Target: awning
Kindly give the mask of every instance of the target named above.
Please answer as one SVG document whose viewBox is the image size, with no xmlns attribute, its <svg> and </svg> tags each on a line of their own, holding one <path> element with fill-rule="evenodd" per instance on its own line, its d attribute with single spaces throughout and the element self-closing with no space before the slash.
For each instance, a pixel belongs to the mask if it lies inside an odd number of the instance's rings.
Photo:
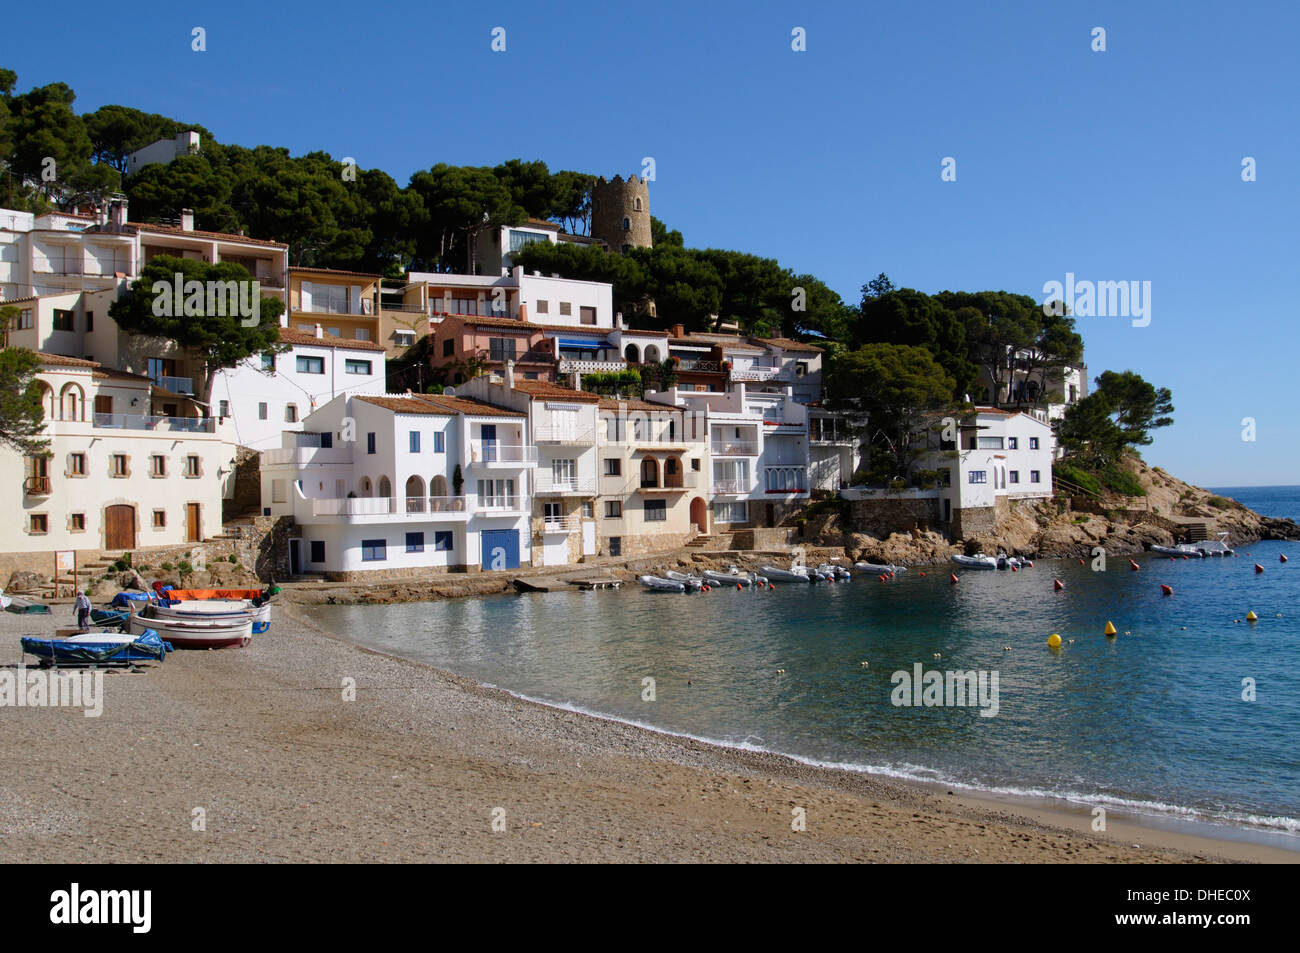
<svg viewBox="0 0 1300 953">
<path fill-rule="evenodd" d="M 605 340 L 594 341 L 590 340 L 564 339 L 558 339 L 558 345 L 562 348 L 582 349 L 587 350 L 611 349 L 615 348 L 613 344 Z"/>
</svg>

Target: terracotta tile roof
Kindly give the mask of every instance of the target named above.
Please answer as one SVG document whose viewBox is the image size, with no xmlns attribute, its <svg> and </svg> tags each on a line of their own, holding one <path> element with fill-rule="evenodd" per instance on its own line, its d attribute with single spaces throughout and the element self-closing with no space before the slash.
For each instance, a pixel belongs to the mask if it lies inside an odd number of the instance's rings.
<svg viewBox="0 0 1300 953">
<path fill-rule="evenodd" d="M 97 362 L 45 352 L 37 352 L 43 364 L 55 366 L 62 366 L 88 368 L 96 368 L 100 366 Z"/>
<path fill-rule="evenodd" d="M 452 322 L 457 322 L 469 326 L 509 328 L 530 333 L 542 330 L 542 326 L 514 319 L 504 319 L 463 315 L 446 315 L 438 326 L 442 326 Z"/>
<path fill-rule="evenodd" d="M 398 413 L 430 415 L 447 415 L 447 411 L 435 407 L 419 399 L 416 395 L 396 396 L 356 395 L 355 399 Z"/>
<path fill-rule="evenodd" d="M 572 402 L 591 403 L 597 403 L 600 399 L 597 395 L 559 386 L 548 382 L 524 380 L 516 380 L 513 385 L 514 389 L 531 397 L 541 399 L 563 400 Z"/>
<path fill-rule="evenodd" d="M 557 232 L 561 232 L 561 226 L 551 221 L 529 217 L 523 225 L 513 227 L 526 227 L 543 228 Z"/>
<path fill-rule="evenodd" d="M 378 281 L 383 276 L 376 274 L 359 272 L 347 270 L 294 266 L 290 266 L 289 271 L 291 275 L 299 273 L 308 274 L 333 275 L 337 276 L 365 278 Z"/>
<path fill-rule="evenodd" d="M 823 353 L 825 349 L 814 345 L 782 337 L 772 338 L 753 338 L 753 340 L 761 344 L 774 346 L 785 350 Z"/>
<path fill-rule="evenodd" d="M 65 367 L 92 370 L 92 376 L 97 379 L 115 379 L 128 380 L 145 383 L 150 383 L 152 379 L 147 376 L 133 373 L 106 366 L 98 362 L 45 352 L 37 352 L 42 364 L 55 367 Z"/>
<path fill-rule="evenodd" d="M 283 342 L 295 345 L 311 346 L 372 351 L 385 351 L 384 346 L 376 342 L 351 339 L 346 339 L 324 332 L 319 338 L 312 332 L 308 332 L 289 327 L 280 327 L 279 332 L 279 339 Z"/>
<path fill-rule="evenodd" d="M 415 399 L 442 410 L 437 412 L 449 412 L 472 416 L 511 417 L 526 417 L 524 413 L 495 406 L 475 399 L 432 394 L 412 395 Z"/>
<path fill-rule="evenodd" d="M 246 236 L 198 230 L 185 231 L 181 227 L 155 224 L 129 222 L 126 226 L 135 228 L 139 231 L 153 232 L 181 237 L 192 237 L 213 239 L 225 241 L 258 245 L 270 247 L 287 248 L 288 244 L 269 240 L 256 239 Z"/>
</svg>

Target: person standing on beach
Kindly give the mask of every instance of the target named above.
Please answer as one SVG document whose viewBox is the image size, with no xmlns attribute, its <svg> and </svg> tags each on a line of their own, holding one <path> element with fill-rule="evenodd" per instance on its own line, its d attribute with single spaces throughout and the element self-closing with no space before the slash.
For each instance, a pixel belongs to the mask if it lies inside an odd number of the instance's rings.
<svg viewBox="0 0 1300 953">
<path fill-rule="evenodd" d="M 78 627 L 80 631 L 84 633 L 89 632 L 89 619 L 91 608 L 91 604 L 84 590 L 78 590 L 74 604 Z"/>
</svg>

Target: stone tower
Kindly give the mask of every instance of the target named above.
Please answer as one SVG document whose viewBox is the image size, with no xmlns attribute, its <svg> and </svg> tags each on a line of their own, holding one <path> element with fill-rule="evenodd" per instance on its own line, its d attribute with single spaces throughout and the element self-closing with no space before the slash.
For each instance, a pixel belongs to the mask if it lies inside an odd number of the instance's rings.
<svg viewBox="0 0 1300 953">
<path fill-rule="evenodd" d="M 625 180 L 617 175 L 611 180 L 599 177 L 592 186 L 592 237 L 604 241 L 611 252 L 622 252 L 632 247 L 652 247 L 651 218 L 649 204 L 648 181 L 634 175 Z"/>
</svg>

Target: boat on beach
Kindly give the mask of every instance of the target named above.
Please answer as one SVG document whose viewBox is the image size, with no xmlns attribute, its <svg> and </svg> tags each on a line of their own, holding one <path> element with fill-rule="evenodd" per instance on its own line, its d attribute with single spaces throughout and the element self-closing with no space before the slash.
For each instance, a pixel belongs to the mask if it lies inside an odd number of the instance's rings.
<svg viewBox="0 0 1300 953">
<path fill-rule="evenodd" d="M 48 664 L 93 665 L 124 665 L 142 661 L 163 661 L 168 652 L 174 651 L 174 646 L 163 640 L 155 629 L 147 628 L 139 634 L 126 634 L 110 632 L 81 633 L 65 638 L 42 638 L 31 636 L 21 638 L 22 653 L 36 656 Z"/>
<path fill-rule="evenodd" d="M 256 589 L 213 589 L 209 590 L 157 588 L 157 604 L 186 613 L 196 613 L 206 615 L 218 615 L 240 606 L 254 614 L 252 630 L 254 634 L 264 633 L 269 629 L 271 618 L 270 598 L 280 591 L 279 587 L 271 586 L 264 590 Z"/>
<path fill-rule="evenodd" d="M 192 648 L 197 649 L 247 646 L 251 640 L 253 620 L 247 614 L 240 620 L 170 618 L 156 615 L 159 606 L 147 605 L 142 608 L 133 609 L 127 628 L 132 634 L 140 634 L 149 629 L 154 629 L 161 636 L 179 648 Z"/>
<path fill-rule="evenodd" d="M 638 581 L 648 590 L 659 591 L 686 592 L 686 585 L 681 582 L 647 574 L 638 576 Z"/>
</svg>

